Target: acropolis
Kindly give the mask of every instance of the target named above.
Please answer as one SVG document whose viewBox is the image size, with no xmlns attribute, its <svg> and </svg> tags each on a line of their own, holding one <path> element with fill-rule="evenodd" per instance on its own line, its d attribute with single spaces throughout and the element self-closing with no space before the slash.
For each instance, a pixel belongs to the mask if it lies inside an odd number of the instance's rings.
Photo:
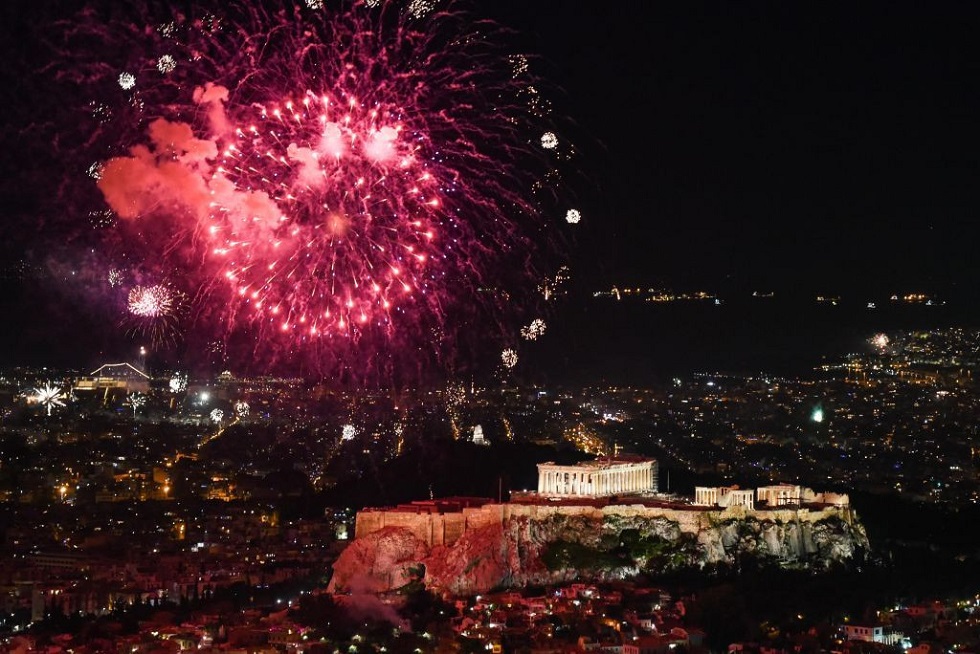
<svg viewBox="0 0 980 654">
<path fill-rule="evenodd" d="M 571 465 L 562 465 L 549 462 L 538 464 L 538 494 L 557 497 L 600 497 L 617 495 L 656 492 L 658 484 L 658 473 L 657 460 L 648 458 L 625 457 L 603 458 Z"/>
</svg>

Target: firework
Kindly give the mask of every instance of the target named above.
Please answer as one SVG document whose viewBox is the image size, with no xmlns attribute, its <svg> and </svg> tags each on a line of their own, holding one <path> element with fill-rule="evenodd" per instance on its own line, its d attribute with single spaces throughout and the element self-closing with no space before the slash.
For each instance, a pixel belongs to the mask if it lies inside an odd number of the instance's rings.
<svg viewBox="0 0 980 654">
<path fill-rule="evenodd" d="M 167 74 L 173 72 L 176 67 L 176 60 L 170 55 L 165 54 L 158 59 L 157 64 L 157 69 L 162 73 Z"/>
<path fill-rule="evenodd" d="M 145 405 L 147 399 L 146 395 L 138 392 L 134 392 L 129 395 L 124 403 L 132 408 L 134 419 L 136 416 L 137 410 Z"/>
<path fill-rule="evenodd" d="M 174 301 L 173 294 L 168 287 L 161 285 L 137 286 L 130 290 L 128 301 L 128 310 L 132 315 L 144 318 L 156 318 L 167 315 L 172 311 Z"/>
<path fill-rule="evenodd" d="M 244 401 L 240 400 L 235 403 L 234 407 L 235 413 L 239 419 L 243 419 L 249 416 L 250 411 L 250 407 L 248 403 Z"/>
<path fill-rule="evenodd" d="M 566 214 L 566 221 L 570 224 L 578 224 L 581 219 L 581 213 L 576 209 L 569 209 Z"/>
<path fill-rule="evenodd" d="M 91 25 L 89 31 L 131 44 L 132 59 L 113 62 L 129 106 L 99 135 L 115 155 L 103 163 L 97 185 L 122 224 L 113 245 L 153 274 L 178 270 L 198 328 L 254 344 L 254 352 L 271 357 L 292 353 L 311 365 L 417 358 L 423 344 L 432 359 L 450 355 L 456 343 L 479 348 L 487 339 L 462 327 L 478 323 L 502 336 L 540 295 L 533 292 L 558 238 L 543 227 L 559 205 L 560 178 L 545 151 L 559 147 L 527 57 L 496 51 L 500 30 L 484 21 L 471 21 L 428 0 L 394 3 L 366 0 L 328 8 L 319 0 L 276 0 L 277 9 L 232 1 L 217 15 L 192 9 L 188 17 L 146 18 L 147 29 L 119 23 Z M 141 288 L 129 302 L 131 314 L 143 320 L 168 315 L 161 292 Z M 102 60 L 77 63 L 70 74 L 81 80 L 99 80 L 108 68 Z M 494 293 L 480 292 L 493 280 Z"/>
<path fill-rule="evenodd" d="M 216 424 L 220 424 L 224 418 L 224 411 L 216 408 L 211 411 L 209 415 L 211 421 Z"/>
<path fill-rule="evenodd" d="M 130 289 L 127 300 L 128 323 L 132 326 L 134 331 L 151 338 L 154 344 L 161 344 L 175 337 L 177 324 L 183 307 L 184 295 L 167 284 L 155 284 L 146 286 L 138 285 Z"/>
<path fill-rule="evenodd" d="M 348 441 L 353 440 L 357 433 L 357 430 L 355 426 L 351 424 L 346 424 L 342 426 L 341 435 L 341 441 Z"/>
<path fill-rule="evenodd" d="M 124 72 L 119 75 L 118 79 L 118 83 L 121 88 L 125 90 L 130 90 L 135 86 L 136 80 L 135 76 L 131 73 L 127 72 Z"/>
<path fill-rule="evenodd" d="M 169 379 L 169 388 L 172 393 L 181 393 L 186 391 L 188 378 L 186 374 L 180 373 L 176 373 Z"/>
<path fill-rule="evenodd" d="M 521 334 L 524 339 L 531 341 L 535 340 L 544 335 L 547 325 L 543 319 L 538 318 L 533 320 L 530 324 L 521 329 Z"/>
<path fill-rule="evenodd" d="M 550 301 L 565 294 L 564 284 L 570 279 L 570 269 L 566 266 L 561 266 L 552 278 L 546 278 L 539 284 L 538 289 L 545 301 Z"/>
<path fill-rule="evenodd" d="M 55 385 L 49 383 L 31 390 L 30 401 L 46 408 L 47 415 L 50 416 L 54 408 L 65 407 L 65 394 L 61 388 Z"/>
<path fill-rule="evenodd" d="M 889 337 L 884 333 L 879 333 L 870 338 L 869 340 L 872 346 L 882 353 L 887 350 L 890 343 Z"/>
<path fill-rule="evenodd" d="M 117 269 L 113 268 L 108 271 L 107 276 L 107 282 L 110 287 L 114 288 L 120 286 L 123 282 L 123 277 L 122 273 Z"/>
<path fill-rule="evenodd" d="M 501 356 L 502 362 L 505 367 L 509 369 L 515 367 L 518 361 L 518 356 L 515 350 L 509 348 L 502 351 Z"/>
</svg>

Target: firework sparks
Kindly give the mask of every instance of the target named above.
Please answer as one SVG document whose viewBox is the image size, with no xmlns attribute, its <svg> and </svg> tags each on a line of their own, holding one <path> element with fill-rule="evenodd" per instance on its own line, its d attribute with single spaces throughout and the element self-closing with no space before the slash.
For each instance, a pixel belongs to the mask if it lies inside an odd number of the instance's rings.
<svg viewBox="0 0 980 654">
<path fill-rule="evenodd" d="M 521 336 L 527 340 L 534 341 L 545 334 L 547 325 L 543 319 L 538 318 L 533 320 L 530 324 L 521 329 Z"/>
<path fill-rule="evenodd" d="M 341 435 L 341 441 L 349 441 L 354 439 L 358 432 L 357 428 L 351 424 L 346 424 L 342 426 Z"/>
<path fill-rule="evenodd" d="M 211 421 L 216 424 L 220 424 L 224 418 L 224 411 L 216 408 L 211 411 L 209 415 Z"/>
<path fill-rule="evenodd" d="M 50 416 L 54 408 L 65 407 L 65 394 L 61 388 L 55 385 L 49 383 L 31 390 L 30 401 L 46 408 L 47 415 Z"/>
<path fill-rule="evenodd" d="M 250 411 L 250 407 L 248 403 L 242 400 L 235 402 L 234 409 L 235 413 L 239 419 L 243 419 L 249 416 Z"/>
<path fill-rule="evenodd" d="M 166 54 L 157 59 L 157 68 L 161 73 L 166 74 L 173 72 L 176 67 L 176 61 L 173 56 Z"/>
<path fill-rule="evenodd" d="M 181 393 L 186 391 L 188 378 L 186 374 L 180 373 L 176 373 L 169 379 L 169 388 L 172 393 Z"/>
<path fill-rule="evenodd" d="M 124 403 L 132 408 L 133 412 L 133 417 L 136 418 L 137 410 L 145 405 L 147 400 L 146 395 L 138 392 L 134 392 L 129 395 Z"/>
<path fill-rule="evenodd" d="M 575 209 L 569 209 L 566 214 L 566 221 L 570 224 L 578 224 L 581 219 L 581 214 L 579 210 Z"/>
<path fill-rule="evenodd" d="M 130 289 L 127 300 L 128 321 L 135 331 L 151 338 L 153 344 L 160 344 L 174 337 L 180 313 L 183 307 L 184 295 L 166 284 L 155 284 L 146 286 L 138 285 Z"/>
<path fill-rule="evenodd" d="M 518 356 L 516 351 L 509 348 L 502 351 L 501 356 L 502 362 L 505 367 L 509 369 L 514 368 L 518 361 Z"/>
<path fill-rule="evenodd" d="M 879 333 L 869 339 L 872 346 L 876 348 L 880 352 L 885 352 L 888 348 L 890 344 L 890 340 L 886 333 Z"/>
<path fill-rule="evenodd" d="M 130 290 L 128 301 L 128 310 L 132 315 L 144 318 L 156 318 L 167 315 L 172 311 L 174 301 L 173 294 L 168 287 L 161 285 L 137 286 Z"/>
<path fill-rule="evenodd" d="M 118 79 L 118 83 L 120 87 L 124 90 L 131 90 L 135 86 L 136 80 L 135 76 L 131 73 L 127 72 L 124 72 L 119 75 Z"/>
<path fill-rule="evenodd" d="M 275 10 L 236 3 L 226 17 L 201 12 L 197 18 L 147 20 L 147 30 L 114 23 L 93 25 L 89 32 L 132 39 L 133 60 L 115 62 L 120 88 L 138 89 L 103 136 L 130 146 L 129 154 L 105 160 L 96 184 L 119 219 L 123 245 L 114 245 L 158 278 L 181 269 L 180 286 L 192 300 L 196 326 L 227 337 L 241 335 L 270 357 L 301 352 L 305 360 L 362 361 L 383 343 L 413 341 L 413 347 L 391 347 L 390 352 L 418 352 L 418 342 L 431 343 L 434 359 L 442 356 L 476 315 L 495 317 L 481 322 L 504 333 L 518 303 L 540 297 L 533 292 L 555 240 L 542 227 L 558 199 L 557 176 L 541 149 L 556 150 L 560 137 L 549 128 L 527 56 L 493 52 L 492 26 L 485 22 L 445 44 L 446 20 L 458 29 L 455 13 L 426 0 L 398 4 L 367 0 L 340 9 L 324 7 L 322 0 L 307 0 Z M 171 316 L 179 304 L 172 286 L 135 287 L 129 295 L 129 314 L 144 322 Z M 76 65 L 79 79 L 98 79 L 105 62 Z M 477 293 L 490 278 L 498 289 L 493 295 Z M 163 75 L 144 75 L 148 61 Z"/>
</svg>

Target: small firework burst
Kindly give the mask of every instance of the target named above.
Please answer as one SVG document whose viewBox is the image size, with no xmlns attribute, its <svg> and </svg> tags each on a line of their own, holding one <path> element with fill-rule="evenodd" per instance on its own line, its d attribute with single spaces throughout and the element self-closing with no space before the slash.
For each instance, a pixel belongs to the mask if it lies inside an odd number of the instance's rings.
<svg viewBox="0 0 980 654">
<path fill-rule="evenodd" d="M 512 349 L 508 348 L 503 350 L 501 354 L 502 363 L 506 368 L 511 369 L 515 367 L 518 361 L 518 356 L 516 351 Z"/>
<path fill-rule="evenodd" d="M 347 424 L 343 425 L 341 432 L 341 441 L 348 441 L 353 440 L 357 433 L 357 428 L 352 424 Z"/>
<path fill-rule="evenodd" d="M 432 0 L 410 0 L 407 7 L 407 11 L 412 17 L 417 19 L 422 18 L 434 9 L 436 3 Z"/>
<path fill-rule="evenodd" d="M 135 316 L 146 318 L 157 318 L 167 315 L 172 311 L 174 303 L 174 294 L 167 285 L 158 284 L 150 286 L 136 286 L 130 290 L 127 304 L 129 312 Z"/>
<path fill-rule="evenodd" d="M 94 162 L 88 167 L 87 172 L 88 176 L 95 180 L 101 179 L 103 170 L 103 164 L 100 162 Z"/>
<path fill-rule="evenodd" d="M 136 82 L 136 76 L 129 72 L 124 72 L 119 75 L 118 80 L 119 86 L 124 90 L 131 90 L 135 86 Z"/>
<path fill-rule="evenodd" d="M 569 209 L 566 214 L 566 221 L 570 224 L 578 224 L 581 219 L 581 214 L 579 210 L 575 209 Z"/>
<path fill-rule="evenodd" d="M 188 378 L 186 374 L 182 373 L 176 373 L 169 379 L 169 388 L 172 393 L 180 393 L 186 391 Z"/>
<path fill-rule="evenodd" d="M 890 340 L 886 333 L 879 333 L 870 338 L 869 340 L 872 346 L 880 352 L 883 353 L 887 350 L 890 344 Z"/>
<path fill-rule="evenodd" d="M 121 272 L 117 268 L 113 268 L 108 271 L 107 276 L 107 282 L 111 288 L 115 288 L 119 286 L 123 283 L 123 277 Z"/>
<path fill-rule="evenodd" d="M 209 416 L 211 421 L 216 424 L 220 424 L 224 418 L 224 411 L 216 408 L 211 411 Z"/>
<path fill-rule="evenodd" d="M 164 54 L 157 60 L 157 69 L 164 74 L 168 74 L 174 71 L 176 67 L 176 61 L 172 55 Z"/>
<path fill-rule="evenodd" d="M 543 336 L 546 330 L 546 322 L 542 319 L 538 318 L 533 320 L 530 324 L 521 329 L 521 334 L 524 339 L 531 341 L 536 340 L 540 337 Z"/>
<path fill-rule="evenodd" d="M 155 345 L 160 345 L 168 341 L 172 342 L 176 340 L 178 322 L 184 306 L 185 296 L 167 284 L 144 285 L 133 286 L 128 295 L 127 302 L 128 321 L 135 331 L 150 338 Z"/>
<path fill-rule="evenodd" d="M 144 406 L 147 400 L 147 396 L 138 392 L 134 392 L 127 397 L 124 404 L 132 408 L 134 417 L 136 416 L 137 410 Z"/>
<path fill-rule="evenodd" d="M 529 64 L 527 56 L 522 54 L 517 54 L 509 57 L 509 61 L 512 67 L 512 73 L 514 77 L 518 77 L 527 73 L 529 69 Z"/>
<path fill-rule="evenodd" d="M 112 118 L 112 112 L 110 108 L 103 103 L 95 101 L 89 102 L 89 108 L 93 117 L 101 124 L 107 123 Z"/>
<path fill-rule="evenodd" d="M 540 139 L 541 146 L 546 149 L 552 150 L 556 148 L 558 144 L 558 139 L 555 133 L 549 131 L 543 134 Z"/>
<path fill-rule="evenodd" d="M 246 401 L 240 400 L 235 403 L 234 407 L 235 413 L 239 419 L 243 419 L 249 416 L 250 410 L 250 406 Z"/>
<path fill-rule="evenodd" d="M 561 266 L 553 277 L 544 279 L 539 285 L 538 289 L 546 301 L 550 301 L 565 294 L 564 284 L 570 279 L 570 270 L 568 266 Z"/>
<path fill-rule="evenodd" d="M 53 409 L 66 406 L 64 400 L 66 396 L 64 392 L 59 386 L 49 383 L 32 390 L 28 401 L 37 404 L 46 408 L 47 415 L 50 416 Z"/>
<path fill-rule="evenodd" d="M 318 10 L 323 9 L 324 3 L 323 5 L 323 0 L 306 0 L 307 7 L 314 10 Z"/>
<path fill-rule="evenodd" d="M 90 211 L 88 214 L 91 225 L 96 228 L 107 228 L 112 227 L 115 223 L 114 217 L 115 215 L 110 209 Z"/>
</svg>

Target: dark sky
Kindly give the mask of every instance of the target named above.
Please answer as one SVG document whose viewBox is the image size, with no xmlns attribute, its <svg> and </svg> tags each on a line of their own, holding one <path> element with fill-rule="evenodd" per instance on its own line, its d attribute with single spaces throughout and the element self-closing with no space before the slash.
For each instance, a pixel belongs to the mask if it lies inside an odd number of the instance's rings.
<svg viewBox="0 0 980 654">
<path fill-rule="evenodd" d="M 574 122 L 583 215 L 573 267 L 580 290 L 620 283 L 659 284 L 679 290 L 704 287 L 726 293 L 772 289 L 846 294 L 850 291 L 890 293 L 916 289 L 948 295 L 974 293 L 977 196 L 980 55 L 975 41 L 980 10 L 974 3 L 584 2 L 565 0 L 475 0 L 475 11 L 513 27 L 528 51 L 540 54 L 539 71 L 563 92 L 554 104 Z M 8 264 L 41 247 L 50 235 L 30 233 L 22 217 L 33 210 L 37 188 L 11 175 L 32 165 L 42 169 L 31 174 L 58 175 L 49 162 L 25 161 L 19 138 L 9 130 L 0 140 L 0 169 L 8 181 L 0 187 L 0 212 L 7 212 L 0 254 Z M 86 317 L 40 290 L 8 283 L 0 308 L 10 318 L 5 329 L 21 333 L 38 325 Z M 3 6 L 0 56 L 15 61 L 36 48 L 24 27 L 38 16 L 56 15 L 58 2 L 13 0 Z M 3 75 L 2 126 L 18 123 L 28 107 L 43 119 L 45 107 L 17 77 L 25 72 L 9 65 Z M 21 341 L 27 349 L 44 346 L 44 328 L 37 339 Z"/>
<path fill-rule="evenodd" d="M 972 287 L 978 168 L 978 8 L 970 3 L 577 2 L 509 2 L 505 19 L 540 37 L 542 53 L 551 63 L 584 135 L 585 167 L 598 187 L 586 251 L 603 278 L 717 286 L 726 278 L 737 288 L 812 288 L 842 291 L 857 285 L 887 291 L 917 285 L 944 289 L 954 282 Z"/>
</svg>

